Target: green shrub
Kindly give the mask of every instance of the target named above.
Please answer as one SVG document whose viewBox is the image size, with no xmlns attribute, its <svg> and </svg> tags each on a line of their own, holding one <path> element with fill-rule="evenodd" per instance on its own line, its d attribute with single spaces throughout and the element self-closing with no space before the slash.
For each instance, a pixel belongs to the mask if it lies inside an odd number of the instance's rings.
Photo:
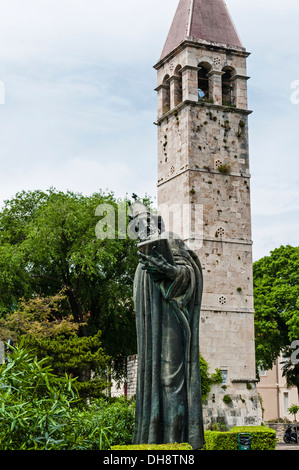
<svg viewBox="0 0 299 470">
<path fill-rule="evenodd" d="M 252 450 L 275 450 L 276 444 L 276 432 L 273 430 L 265 426 L 246 426 L 242 427 L 234 427 L 228 432 L 206 431 L 205 434 L 205 440 L 206 442 L 204 450 L 238 450 L 238 433 L 250 433 L 252 438 L 251 447 Z"/>
<path fill-rule="evenodd" d="M 277 441 L 276 436 L 276 431 L 266 426 L 245 426 L 243 427 L 235 427 L 230 430 L 230 432 L 235 434 L 237 437 L 239 433 L 250 433 L 252 440 L 252 445 L 251 446 L 252 450 L 275 450 Z"/>
<path fill-rule="evenodd" d="M 224 403 L 228 405 L 229 404 L 232 402 L 232 398 L 228 395 L 224 395 L 223 400 Z"/>
<path fill-rule="evenodd" d="M 237 450 L 238 446 L 238 437 L 237 437 L 229 432 L 209 431 L 205 431 L 205 445 L 203 450 Z"/>
<path fill-rule="evenodd" d="M 20 347 L 11 349 L 10 361 L 0 367 L 0 450 L 100 450 L 109 449 L 111 445 L 113 450 L 191 450 L 191 446 L 187 444 L 143 445 L 136 446 L 131 444 L 134 430 L 134 401 L 127 401 L 124 397 L 110 401 L 104 399 L 94 400 L 90 406 L 83 407 L 81 402 L 77 403 L 77 392 L 74 387 L 74 380 L 67 376 L 60 378 L 55 375 L 46 359 L 39 360 L 31 353 Z M 250 433 L 252 437 L 252 450 L 274 450 L 276 445 L 276 432 L 265 426 L 255 427 L 235 427 L 229 432 L 205 431 L 205 437 L 206 443 L 204 449 L 209 450 L 238 450 L 238 434 L 244 432 Z"/>
<path fill-rule="evenodd" d="M 95 400 L 89 408 L 84 411 L 83 418 L 87 424 L 91 422 L 103 429 L 104 429 L 111 446 L 118 445 L 128 445 L 132 443 L 135 424 L 135 401 L 127 400 L 124 396 L 116 399 L 111 402 L 103 399 Z"/>
<path fill-rule="evenodd" d="M 185 443 L 183 444 L 145 444 L 135 445 L 119 446 L 115 446 L 111 447 L 111 450 L 192 450 L 192 448 L 189 444 Z"/>
<path fill-rule="evenodd" d="M 52 374 L 52 370 L 45 359 L 38 361 L 36 357 L 24 349 L 13 348 L 10 357 L 10 361 L 0 367 L 0 450 L 18 450 L 59 449 L 63 448 L 63 441 L 62 436 L 69 418 L 72 404 L 75 396 L 72 387 L 72 381 L 67 375 L 64 379 L 58 378 Z"/>
<path fill-rule="evenodd" d="M 202 398 L 202 402 L 204 402 L 207 398 L 211 390 L 211 387 L 213 384 L 222 383 L 223 379 L 222 374 L 220 369 L 216 369 L 214 373 L 210 374 L 209 370 L 209 366 L 207 362 L 201 354 L 200 355 L 200 362 L 201 380 Z"/>
<path fill-rule="evenodd" d="M 102 450 L 109 449 L 111 444 L 131 444 L 134 428 L 134 403 L 123 398 L 115 400 L 111 403 L 103 399 L 95 400 L 92 405 L 83 408 L 82 401 L 77 402 L 77 392 L 74 388 L 74 381 L 67 376 L 60 378 L 55 375 L 46 359 L 38 360 L 34 354 L 27 350 L 20 348 L 11 348 L 10 361 L 0 367 L 0 450 Z"/>
<path fill-rule="evenodd" d="M 230 173 L 231 171 L 231 165 L 228 163 L 224 163 L 218 166 L 218 171 L 222 174 L 226 175 Z"/>
</svg>

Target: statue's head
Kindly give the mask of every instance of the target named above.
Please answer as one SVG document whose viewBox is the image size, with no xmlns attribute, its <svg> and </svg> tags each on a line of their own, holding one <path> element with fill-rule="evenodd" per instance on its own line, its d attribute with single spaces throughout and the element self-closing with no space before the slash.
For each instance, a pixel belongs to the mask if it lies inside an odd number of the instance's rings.
<svg viewBox="0 0 299 470">
<path fill-rule="evenodd" d="M 132 233 L 141 241 L 145 241 L 150 239 L 157 238 L 165 230 L 163 220 L 161 216 L 153 214 L 146 207 L 142 202 L 135 197 L 135 203 L 130 205 L 129 224 L 129 228 Z"/>
</svg>

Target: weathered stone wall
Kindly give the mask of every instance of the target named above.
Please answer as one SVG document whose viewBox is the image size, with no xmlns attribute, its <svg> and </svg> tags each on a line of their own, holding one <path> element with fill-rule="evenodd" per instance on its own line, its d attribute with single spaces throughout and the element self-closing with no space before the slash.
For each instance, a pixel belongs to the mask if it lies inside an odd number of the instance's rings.
<svg viewBox="0 0 299 470">
<path fill-rule="evenodd" d="M 201 353 L 208 363 L 212 372 L 217 368 L 227 371 L 228 386 L 232 386 L 233 381 L 238 380 L 251 380 L 255 379 L 254 327 L 253 320 L 253 314 L 243 313 L 223 309 L 222 311 L 202 310 L 201 314 L 200 333 L 200 347 Z"/>
<path fill-rule="evenodd" d="M 158 185 L 188 170 L 206 172 L 219 175 L 218 167 L 227 162 L 230 166 L 230 174 L 249 178 L 248 145 L 248 120 L 247 111 L 243 111 L 207 103 L 187 101 L 187 103 L 181 104 L 171 111 L 159 122 L 158 131 L 158 155 L 159 159 L 158 174 Z M 242 190 L 248 191 L 247 187 Z"/>
<path fill-rule="evenodd" d="M 248 131 L 247 114 L 242 111 L 199 103 L 184 104 L 161 121 L 158 132 L 159 140 L 159 178 L 158 187 L 159 209 L 164 217 L 167 228 L 180 234 L 185 240 L 198 254 L 202 265 L 204 278 L 204 290 L 201 315 L 200 344 L 202 353 L 212 368 L 218 367 L 228 370 L 229 380 L 241 378 L 250 380 L 255 378 L 255 364 L 253 303 L 252 256 L 250 197 L 250 180 L 248 154 Z M 184 205 L 194 208 L 188 221 L 182 215 Z M 229 165 L 223 174 L 219 170 L 219 164 Z M 169 210 L 175 214 L 173 219 L 166 216 Z M 191 227 L 194 236 L 185 230 Z M 244 123 L 240 128 L 240 122 Z"/>
<path fill-rule="evenodd" d="M 243 383 L 238 383 L 226 388 L 218 384 L 212 386 L 212 389 L 207 399 L 203 405 L 203 413 L 205 430 L 215 423 L 223 424 L 230 428 L 236 426 L 252 425 L 250 426 L 260 425 L 262 418 L 261 408 L 258 396 L 256 392 L 256 383 L 245 382 Z"/>
</svg>

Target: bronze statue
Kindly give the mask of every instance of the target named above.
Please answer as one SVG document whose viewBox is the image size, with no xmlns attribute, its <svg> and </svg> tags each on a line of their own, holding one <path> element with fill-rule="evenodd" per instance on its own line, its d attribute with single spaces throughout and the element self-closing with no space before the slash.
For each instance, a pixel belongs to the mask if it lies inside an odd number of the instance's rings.
<svg viewBox="0 0 299 470">
<path fill-rule="evenodd" d="M 199 322 L 203 282 L 200 262 L 196 254 L 188 249 L 184 242 L 172 232 L 166 232 L 161 217 L 149 213 L 145 206 L 135 196 L 135 202 L 131 209 L 131 228 L 139 239 L 139 250 L 140 262 L 136 271 L 134 283 L 134 297 L 138 345 L 138 370 L 136 400 L 134 444 L 145 443 L 154 444 L 187 442 L 196 450 L 204 445 L 199 357 Z"/>
</svg>

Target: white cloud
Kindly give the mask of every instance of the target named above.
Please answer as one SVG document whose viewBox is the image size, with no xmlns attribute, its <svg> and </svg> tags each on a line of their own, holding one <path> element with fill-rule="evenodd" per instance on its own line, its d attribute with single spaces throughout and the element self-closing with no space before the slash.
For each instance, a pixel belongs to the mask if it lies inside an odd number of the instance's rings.
<svg viewBox="0 0 299 470">
<path fill-rule="evenodd" d="M 159 57 L 178 2 L 174 0 L 116 0 L 109 2 L 89 0 L 0 0 L 0 79 L 5 85 L 5 105 L 0 106 L 1 139 L 0 144 L 0 200 L 8 198 L 21 189 L 45 189 L 50 186 L 89 193 L 108 187 L 120 195 L 131 192 L 156 194 L 157 145 L 155 128 L 152 123 L 156 120 L 155 72 L 152 67 Z M 250 119 L 250 155 L 252 178 L 252 210 L 255 253 L 260 255 L 290 240 L 296 245 L 298 226 L 294 216 L 298 215 L 299 197 L 299 165 L 297 146 L 299 105 L 290 103 L 291 83 L 299 78 L 298 43 L 298 26 L 299 4 L 297 0 L 253 0 L 245 3 L 238 0 L 227 0 L 227 4 L 245 46 L 253 54 L 248 58 L 249 90 L 249 103 L 254 112 Z"/>
<path fill-rule="evenodd" d="M 113 63 L 121 63 L 143 59 L 154 51 L 158 59 L 161 46 L 159 36 L 165 36 L 165 23 L 168 24 L 176 8 L 175 2 L 168 0 L 161 2 L 157 0 L 117 0 L 113 2 L 106 2 L 95 0 L 15 0 L 7 1 L 1 0 L 0 5 L 1 10 L 0 23 L 0 43 L 7 45 L 1 51 L 1 57 L 6 57 L 10 60 L 14 58 L 34 58 L 43 56 L 49 60 L 60 60 L 72 62 L 84 62 L 92 59 L 96 61 L 101 58 Z"/>
<path fill-rule="evenodd" d="M 271 251 L 283 245 L 287 245 L 298 246 L 299 220 L 299 210 L 294 211 L 290 210 L 274 216 L 273 215 L 267 216 L 269 215 L 257 216 L 255 213 L 253 217 L 254 226 L 253 239 L 254 239 L 253 250 L 253 255 L 254 261 L 269 255 Z"/>
</svg>

